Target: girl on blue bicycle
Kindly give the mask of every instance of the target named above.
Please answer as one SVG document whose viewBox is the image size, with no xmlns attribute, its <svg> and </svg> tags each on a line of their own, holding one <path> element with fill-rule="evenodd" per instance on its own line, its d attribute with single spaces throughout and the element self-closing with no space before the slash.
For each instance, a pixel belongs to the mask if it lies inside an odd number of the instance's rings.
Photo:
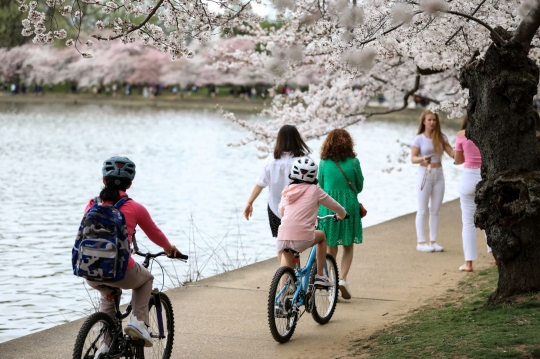
<svg viewBox="0 0 540 359">
<path fill-rule="evenodd" d="M 318 166 L 310 157 L 302 157 L 293 162 L 289 176 L 291 183 L 283 190 L 279 210 L 282 217 L 281 224 L 278 230 L 277 247 L 278 256 L 281 254 L 281 265 L 294 268 L 294 255 L 284 249 L 291 249 L 297 252 L 301 252 L 317 244 L 316 254 L 317 258 L 317 272 L 314 285 L 329 286 L 335 285 L 324 273 L 324 266 L 327 248 L 326 236 L 322 231 L 314 229 L 320 204 L 334 212 L 338 220 L 345 218 L 347 214 L 344 208 L 319 187 L 317 178 Z"/>
<path fill-rule="evenodd" d="M 113 288 L 119 288 L 116 290 L 132 289 L 132 299 L 133 315 L 123 331 L 132 337 L 145 340 L 145 346 L 150 347 L 154 344 L 147 330 L 148 316 L 149 311 L 148 304 L 151 295 L 153 279 L 152 274 L 130 256 L 126 273 L 123 279 L 115 282 L 103 282 L 87 281 L 89 285 L 101 293 L 101 300 L 100 311 L 108 314 L 114 319 L 115 307 L 114 302 L 106 298 L 112 294 Z M 104 162 L 102 169 L 104 187 L 99 195 L 99 200 L 104 204 L 114 204 L 127 195 L 126 191 L 131 187 L 135 174 L 135 164 L 126 157 L 115 156 L 108 159 Z M 150 240 L 162 248 L 170 256 L 174 256 L 180 252 L 167 238 L 154 222 L 146 208 L 133 200 L 128 200 L 119 207 L 120 212 L 124 215 L 130 241 L 131 243 L 137 224 L 143 230 Z M 96 352 L 95 357 L 105 353 L 109 350 L 108 343 L 103 343 L 102 347 Z M 94 199 L 91 199 L 86 207 L 85 212 L 94 206 Z"/>
</svg>

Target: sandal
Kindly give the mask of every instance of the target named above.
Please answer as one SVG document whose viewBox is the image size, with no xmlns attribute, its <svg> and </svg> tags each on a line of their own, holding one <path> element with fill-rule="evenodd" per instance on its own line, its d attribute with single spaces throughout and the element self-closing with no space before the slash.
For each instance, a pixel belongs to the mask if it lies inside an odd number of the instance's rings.
<svg viewBox="0 0 540 359">
<path fill-rule="evenodd" d="M 473 271 L 472 267 L 471 269 L 467 269 L 465 268 L 465 264 L 463 265 L 458 268 L 460 272 L 461 271 L 468 272 L 473 272 Z"/>
</svg>

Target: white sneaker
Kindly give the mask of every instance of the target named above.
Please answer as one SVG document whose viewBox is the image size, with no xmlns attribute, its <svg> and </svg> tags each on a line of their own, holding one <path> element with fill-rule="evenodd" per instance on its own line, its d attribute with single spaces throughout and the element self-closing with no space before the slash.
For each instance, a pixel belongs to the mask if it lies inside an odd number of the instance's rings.
<svg viewBox="0 0 540 359">
<path fill-rule="evenodd" d="M 348 284 L 345 280 L 341 279 L 339 281 L 339 289 L 341 292 L 342 298 L 345 299 L 351 299 L 351 294 L 350 289 Z"/>
<path fill-rule="evenodd" d="M 146 326 L 144 322 L 137 320 L 135 316 L 131 316 L 129 324 L 125 327 L 124 332 L 133 338 L 142 339 L 145 341 L 145 347 L 153 347 L 153 342 L 149 334 Z"/>
<path fill-rule="evenodd" d="M 422 252 L 434 252 L 435 250 L 435 248 L 427 244 L 422 244 L 424 245 L 418 244 L 417 245 L 416 250 Z"/>
<path fill-rule="evenodd" d="M 94 353 L 94 358 L 96 359 L 100 359 L 100 354 L 102 359 L 106 356 L 104 355 L 109 352 L 109 347 L 106 343 L 102 343 L 101 347 Z"/>
<path fill-rule="evenodd" d="M 315 275 L 315 278 L 314 285 L 319 286 L 330 287 L 334 285 L 334 281 L 333 283 L 326 275 L 321 276 Z"/>
<path fill-rule="evenodd" d="M 443 252 L 444 250 L 444 248 L 443 247 L 439 245 L 435 242 L 435 243 L 429 245 L 432 247 L 433 247 L 435 252 Z"/>
</svg>

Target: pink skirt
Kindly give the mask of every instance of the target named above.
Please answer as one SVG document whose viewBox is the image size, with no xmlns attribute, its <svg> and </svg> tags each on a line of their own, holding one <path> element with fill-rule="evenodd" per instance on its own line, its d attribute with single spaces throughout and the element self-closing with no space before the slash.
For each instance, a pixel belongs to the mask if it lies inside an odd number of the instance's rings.
<svg viewBox="0 0 540 359">
<path fill-rule="evenodd" d="M 278 254 L 282 253 L 286 248 L 292 249 L 298 252 L 302 252 L 307 249 L 312 247 L 315 243 L 315 237 L 311 240 L 304 241 L 294 240 L 277 240 L 277 246 L 276 244 Z"/>
</svg>

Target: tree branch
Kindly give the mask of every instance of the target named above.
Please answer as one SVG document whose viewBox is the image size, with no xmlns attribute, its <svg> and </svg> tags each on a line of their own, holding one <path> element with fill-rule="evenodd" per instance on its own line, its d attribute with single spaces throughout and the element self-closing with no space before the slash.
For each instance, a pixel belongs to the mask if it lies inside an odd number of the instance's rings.
<svg viewBox="0 0 540 359">
<path fill-rule="evenodd" d="M 409 97 L 415 94 L 415 92 L 419 89 L 421 76 L 420 74 L 416 74 L 415 83 L 414 87 L 405 94 L 403 98 L 403 104 L 399 108 L 391 109 L 386 111 L 374 112 L 368 112 L 346 115 L 345 117 L 363 116 L 367 118 L 376 115 L 383 115 L 401 111 L 407 108 L 409 101 Z M 348 124 L 351 125 L 362 120 L 358 120 Z"/>
<path fill-rule="evenodd" d="M 159 0 L 159 1 L 148 16 L 138 25 L 134 27 L 130 27 L 128 31 L 112 37 L 108 37 L 106 38 L 99 35 L 93 35 L 91 36 L 99 40 L 106 40 L 108 41 L 117 39 L 135 31 L 143 27 L 153 16 L 165 0 Z"/>
<path fill-rule="evenodd" d="M 493 40 L 497 43 L 502 46 L 506 44 L 506 41 L 490 26 L 486 23 L 470 15 L 464 14 L 459 12 L 448 10 L 440 10 L 440 12 L 458 16 L 464 17 L 477 23 L 483 26 L 490 31 L 490 34 Z"/>
<path fill-rule="evenodd" d="M 540 5 L 538 1 L 536 1 L 536 5 L 531 9 L 529 13 L 521 22 L 515 32 L 512 40 L 521 44 L 529 51 L 532 40 L 540 26 Z"/>
<path fill-rule="evenodd" d="M 459 33 L 459 31 L 463 29 L 463 26 L 460 26 L 458 30 L 445 42 L 445 46 L 449 44 L 454 37 Z M 471 15 L 473 17 L 480 8 L 487 0 L 483 0 L 476 8 Z M 468 19 L 467 21 L 469 21 Z"/>
</svg>

